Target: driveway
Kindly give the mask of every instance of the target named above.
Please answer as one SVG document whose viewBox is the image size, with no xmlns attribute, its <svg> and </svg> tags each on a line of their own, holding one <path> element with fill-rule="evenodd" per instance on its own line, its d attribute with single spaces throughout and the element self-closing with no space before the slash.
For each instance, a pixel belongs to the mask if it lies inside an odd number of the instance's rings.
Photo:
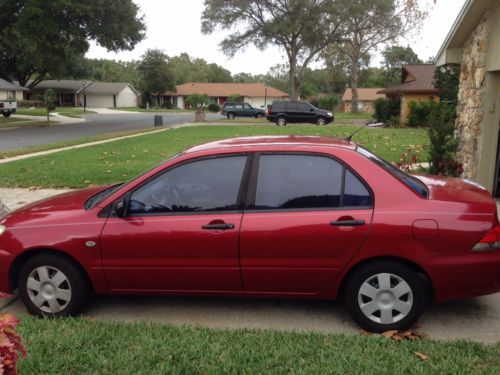
<svg viewBox="0 0 500 375">
<path fill-rule="evenodd" d="M 172 324 L 187 324 L 218 328 L 250 328 L 307 331 L 313 331 L 325 333 L 358 333 L 359 329 L 352 321 L 340 302 L 330 301 L 263 299 L 234 299 L 190 297 L 105 296 L 94 296 L 84 312 L 86 317 L 109 321 L 118 321 L 129 322 L 141 320 Z M 500 293 L 462 301 L 430 305 L 422 316 L 417 329 L 435 339 L 455 340 L 464 339 L 488 343 L 500 342 Z M 9 208 L 17 208 L 23 205 L 61 192 L 62 191 L 45 189 L 31 191 L 27 189 L 0 189 L 0 197 Z M 16 298 L 3 310 L 17 315 L 25 312 L 24 305 Z"/>
<path fill-rule="evenodd" d="M 0 151 L 9 151 L 39 145 L 50 144 L 108 133 L 145 129 L 153 127 L 154 123 L 154 117 L 157 113 L 107 111 L 107 113 L 102 113 L 88 114 L 84 115 L 86 122 L 75 123 L 48 127 L 12 128 L 0 129 Z M 179 112 L 177 113 L 160 113 L 163 117 L 165 126 L 174 125 L 190 122 L 194 120 L 194 114 L 191 112 Z M 223 118 L 218 114 L 207 113 L 207 120 L 217 120 Z"/>
</svg>

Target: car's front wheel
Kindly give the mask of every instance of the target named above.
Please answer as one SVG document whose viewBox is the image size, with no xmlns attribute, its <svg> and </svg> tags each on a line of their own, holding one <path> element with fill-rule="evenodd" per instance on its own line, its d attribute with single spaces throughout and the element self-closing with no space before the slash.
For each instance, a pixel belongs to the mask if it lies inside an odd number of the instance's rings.
<svg viewBox="0 0 500 375">
<path fill-rule="evenodd" d="M 316 120 L 316 125 L 317 125 L 321 126 L 326 125 L 326 121 L 325 118 L 320 116 Z"/>
<path fill-rule="evenodd" d="M 405 265 L 395 261 L 382 261 L 367 264 L 356 270 L 347 281 L 344 297 L 346 307 L 352 318 L 364 329 L 374 332 L 382 332 L 390 330 L 400 330 L 407 329 L 416 322 L 423 310 L 426 300 L 426 295 L 424 283 L 417 273 Z"/>
<path fill-rule="evenodd" d="M 276 124 L 279 126 L 285 126 L 287 125 L 287 121 L 286 117 L 283 116 L 279 116 L 276 120 Z"/>
<path fill-rule="evenodd" d="M 3 112 L 3 116 L 7 118 L 11 116 L 11 112 Z"/>
<path fill-rule="evenodd" d="M 85 276 L 79 268 L 72 262 L 63 257 L 52 254 L 40 254 L 29 259 L 21 268 L 18 279 L 18 286 L 20 298 L 26 306 L 29 312 L 38 316 L 46 316 L 53 317 L 58 316 L 75 315 L 79 313 L 83 307 L 87 299 L 89 292 L 89 285 Z"/>
</svg>

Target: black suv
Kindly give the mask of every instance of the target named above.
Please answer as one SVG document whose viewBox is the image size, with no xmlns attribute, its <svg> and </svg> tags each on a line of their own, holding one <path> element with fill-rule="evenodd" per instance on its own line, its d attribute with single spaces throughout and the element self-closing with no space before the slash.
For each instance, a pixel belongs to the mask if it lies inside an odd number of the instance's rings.
<svg viewBox="0 0 500 375">
<path fill-rule="evenodd" d="M 319 125 L 325 125 L 334 121 L 334 116 L 332 112 L 316 108 L 309 103 L 300 101 L 274 101 L 268 111 L 267 120 L 275 123 L 279 126 L 285 126 L 288 122 L 293 123 L 313 123 Z"/>
<path fill-rule="evenodd" d="M 236 117 L 249 117 L 260 118 L 265 116 L 265 111 L 262 109 L 255 108 L 250 105 L 251 104 L 239 102 L 225 102 L 222 109 L 220 114 L 227 116 L 228 119 L 232 119 Z"/>
</svg>

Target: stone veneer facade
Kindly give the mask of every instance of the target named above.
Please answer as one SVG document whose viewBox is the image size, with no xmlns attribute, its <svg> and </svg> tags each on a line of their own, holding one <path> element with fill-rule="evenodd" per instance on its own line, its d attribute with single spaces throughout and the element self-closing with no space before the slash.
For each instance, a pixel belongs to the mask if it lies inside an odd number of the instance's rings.
<svg viewBox="0 0 500 375">
<path fill-rule="evenodd" d="M 457 156 L 458 161 L 462 163 L 464 168 L 463 177 L 469 179 L 476 180 L 478 173 L 478 163 L 479 153 L 478 146 L 481 133 L 481 125 L 483 118 L 485 90 L 486 66 L 489 29 L 489 23 L 490 13 L 486 13 L 465 44 L 463 50 L 463 54 L 460 73 L 460 85 L 458 95 L 458 100 L 456 126 L 455 134 L 459 141 Z"/>
</svg>

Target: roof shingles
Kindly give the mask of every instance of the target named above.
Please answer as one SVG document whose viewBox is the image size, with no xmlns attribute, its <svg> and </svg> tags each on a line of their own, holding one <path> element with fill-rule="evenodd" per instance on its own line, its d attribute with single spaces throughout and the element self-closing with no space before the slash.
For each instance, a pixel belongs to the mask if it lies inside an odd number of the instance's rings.
<svg viewBox="0 0 500 375">
<path fill-rule="evenodd" d="M 390 94 L 417 93 L 437 93 L 438 91 L 433 85 L 434 78 L 435 66 L 432 64 L 421 64 L 417 65 L 403 65 L 402 69 L 403 73 L 402 77 L 404 82 L 398 85 L 387 88 L 380 91 L 377 93 Z"/>
<path fill-rule="evenodd" d="M 176 91 L 167 91 L 162 95 L 171 96 L 188 96 L 196 93 L 201 94 L 205 94 L 211 97 L 226 97 L 237 94 L 246 97 L 264 97 L 266 94 L 266 86 L 261 83 L 187 83 L 176 86 Z M 288 94 L 272 87 L 268 86 L 267 89 L 267 97 L 273 97 L 284 98 L 288 97 Z"/>
</svg>

